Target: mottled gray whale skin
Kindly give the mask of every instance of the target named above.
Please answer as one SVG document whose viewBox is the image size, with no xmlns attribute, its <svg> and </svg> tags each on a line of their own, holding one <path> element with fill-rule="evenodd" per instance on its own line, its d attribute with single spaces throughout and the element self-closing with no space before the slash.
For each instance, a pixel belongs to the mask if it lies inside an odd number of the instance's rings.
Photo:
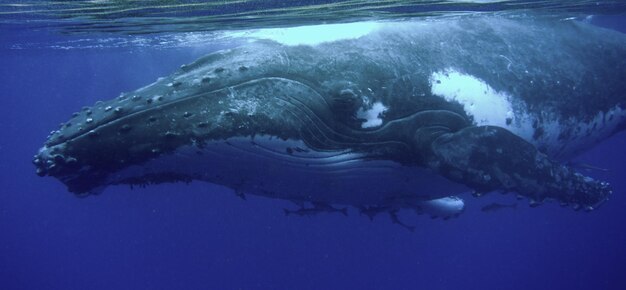
<svg viewBox="0 0 626 290">
<path fill-rule="evenodd" d="M 626 84 L 626 42 L 623 34 L 576 22 L 494 17 L 472 17 L 425 22 L 380 24 L 363 36 L 310 45 L 289 45 L 270 40 L 258 40 L 239 47 L 210 54 L 145 87 L 83 109 L 51 134 L 34 159 L 39 176 L 50 175 L 65 183 L 70 191 L 81 195 L 98 192 L 109 184 L 140 184 L 200 180 L 228 186 L 240 194 L 246 193 L 319 204 L 345 204 L 360 207 L 364 212 L 395 211 L 400 207 L 439 211 L 443 216 L 456 214 L 464 208 L 462 200 L 449 196 L 471 189 L 478 193 L 494 191 L 513 192 L 528 198 L 533 206 L 549 198 L 577 208 L 593 209 L 611 194 L 609 185 L 576 172 L 561 162 L 623 128 Z"/>
</svg>

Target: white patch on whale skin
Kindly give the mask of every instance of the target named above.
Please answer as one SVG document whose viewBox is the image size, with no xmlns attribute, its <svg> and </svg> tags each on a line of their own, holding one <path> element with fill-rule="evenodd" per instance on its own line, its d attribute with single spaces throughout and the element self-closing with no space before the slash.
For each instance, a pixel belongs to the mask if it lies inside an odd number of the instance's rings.
<svg viewBox="0 0 626 290">
<path fill-rule="evenodd" d="M 443 71 L 433 73 L 430 78 L 432 93 L 443 98 L 447 101 L 455 101 L 461 104 L 468 115 L 474 118 L 475 125 L 480 126 L 487 125 L 503 127 L 539 148 L 544 148 L 547 154 L 555 158 L 568 158 L 609 136 L 626 117 L 626 111 L 618 106 L 612 108 L 605 112 L 599 112 L 591 121 L 585 122 L 576 118 L 561 119 L 554 112 L 546 111 L 531 114 L 524 103 L 519 102 L 513 103 L 513 98 L 508 92 L 498 92 L 482 80 L 474 76 L 461 73 L 454 69 L 450 68 Z M 544 133 L 534 136 L 537 129 L 532 126 L 538 118 L 542 120 L 538 125 Z M 570 131 L 569 137 L 562 140 L 558 137 L 565 131 Z M 506 123 L 509 117 L 511 122 Z"/>
<path fill-rule="evenodd" d="M 380 118 L 384 112 L 388 110 L 388 108 L 384 106 L 381 102 L 374 102 L 370 109 L 364 110 L 361 107 L 357 112 L 357 118 L 367 120 L 361 124 L 361 128 L 368 128 L 377 127 L 383 124 L 383 120 Z"/>
<path fill-rule="evenodd" d="M 356 39 L 366 35 L 379 28 L 382 24 L 375 22 L 357 22 L 353 23 L 329 24 L 305 26 L 282 28 L 271 28 L 231 33 L 227 36 L 236 38 L 241 37 L 255 39 L 267 39 L 275 41 L 285 45 L 293 46 L 300 45 L 315 45 L 326 42 L 330 42 L 349 39 Z"/>
<path fill-rule="evenodd" d="M 143 164 L 137 164 L 111 175 L 107 183 L 115 184 L 126 179 L 161 173 L 174 173 L 225 186 L 240 192 L 290 200 L 315 201 L 338 204 L 360 205 L 385 205 L 394 204 L 400 197 L 404 205 L 414 205 L 427 200 L 449 196 L 452 193 L 464 192 L 468 190 L 465 186 L 450 181 L 424 168 L 412 166 L 405 166 L 393 161 L 368 159 L 363 153 L 354 152 L 350 150 L 318 151 L 309 147 L 301 140 L 284 139 L 268 136 L 258 135 L 254 137 L 234 137 L 223 140 L 210 141 L 200 147 L 189 145 L 178 148 L 175 152 L 157 157 Z M 440 208 L 444 205 L 435 206 L 433 203 L 432 208 Z"/>
<path fill-rule="evenodd" d="M 483 81 L 471 75 L 463 74 L 452 69 L 441 72 L 436 72 L 432 74 L 430 80 L 432 93 L 442 97 L 447 101 L 455 101 L 461 104 L 469 116 L 473 116 L 476 125 L 493 125 L 502 127 L 506 127 L 506 119 L 514 117 L 513 112 L 513 108 L 508 94 L 496 91 Z"/>
</svg>

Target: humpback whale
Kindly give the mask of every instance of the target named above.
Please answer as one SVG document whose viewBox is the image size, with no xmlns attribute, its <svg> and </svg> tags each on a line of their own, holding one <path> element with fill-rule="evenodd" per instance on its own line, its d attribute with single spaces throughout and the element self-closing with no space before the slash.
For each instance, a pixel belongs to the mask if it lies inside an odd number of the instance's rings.
<svg viewBox="0 0 626 290">
<path fill-rule="evenodd" d="M 384 211 L 397 219 L 396 211 L 406 209 L 446 218 L 462 213 L 465 201 L 455 195 L 471 191 L 478 195 L 494 191 L 513 193 L 528 199 L 532 206 L 550 200 L 579 209 L 593 210 L 613 193 L 608 183 L 584 175 L 565 163 L 569 158 L 625 127 L 626 37 L 620 33 L 573 21 L 497 16 L 476 16 L 401 23 L 378 23 L 361 35 L 316 43 L 285 43 L 270 37 L 258 37 L 238 47 L 209 54 L 144 87 L 82 109 L 50 135 L 33 160 L 38 175 L 56 177 L 78 196 L 98 193 L 110 185 L 138 185 L 197 180 L 223 185 L 240 194 L 252 194 L 304 203 L 354 206 L 370 217 Z"/>
</svg>

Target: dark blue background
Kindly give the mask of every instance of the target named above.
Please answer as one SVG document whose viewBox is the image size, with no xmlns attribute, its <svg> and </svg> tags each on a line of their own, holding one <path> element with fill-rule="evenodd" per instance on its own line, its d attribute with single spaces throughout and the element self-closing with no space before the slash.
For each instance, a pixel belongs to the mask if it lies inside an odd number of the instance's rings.
<svg viewBox="0 0 626 290">
<path fill-rule="evenodd" d="M 466 195 L 467 210 L 460 218 L 448 221 L 434 220 L 403 212 L 402 219 L 417 226 L 415 233 L 408 232 L 382 216 L 371 222 L 352 209 L 349 217 L 329 214 L 311 218 L 285 217 L 281 208 L 294 206 L 288 202 L 251 196 L 244 202 L 229 190 L 205 183 L 159 185 L 132 191 L 126 187 L 111 187 L 101 195 L 80 199 L 73 196 L 55 179 L 36 177 L 31 159 L 50 131 L 81 107 L 145 85 L 215 48 L 207 47 L 188 49 L 104 49 L 70 50 L 35 49 L 17 50 L 1 49 L 0 55 L 0 289 L 7 289 L 403 289 L 626 289 L 626 173 L 626 134 L 621 134 L 581 156 L 579 160 L 611 171 L 587 173 L 612 182 L 616 193 L 601 209 L 591 213 L 577 212 L 552 204 L 530 209 L 523 200 L 517 208 L 488 213 L 480 212 L 480 207 L 494 200 L 512 201 L 513 196 L 489 196 L 480 200 Z M 19 40 L 47 41 L 44 35 L 20 31 Z M 616 19 L 601 19 L 603 25 L 616 25 Z"/>
</svg>

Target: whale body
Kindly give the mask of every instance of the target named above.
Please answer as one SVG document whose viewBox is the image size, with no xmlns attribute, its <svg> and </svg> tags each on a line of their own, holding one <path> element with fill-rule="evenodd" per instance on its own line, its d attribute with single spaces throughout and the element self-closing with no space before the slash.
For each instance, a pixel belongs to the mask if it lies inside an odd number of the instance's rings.
<svg viewBox="0 0 626 290">
<path fill-rule="evenodd" d="M 453 195 L 470 191 L 480 194 L 492 191 L 512 192 L 529 199 L 533 206 L 549 199 L 578 208 L 594 209 L 612 193 L 608 184 L 581 174 L 563 162 L 623 128 L 625 118 L 626 37 L 619 33 L 577 22 L 490 16 L 473 17 L 431 21 L 378 24 L 365 35 L 313 44 L 288 44 L 270 39 L 258 39 L 232 49 L 212 53 L 147 86 L 83 109 L 52 133 L 34 158 L 38 175 L 58 178 L 75 194 L 99 193 L 105 186 L 122 184 L 141 185 L 156 183 L 199 180 L 227 186 L 239 194 L 252 194 L 320 205 L 340 204 L 355 206 L 367 214 L 388 211 L 394 218 L 398 209 L 409 208 L 443 217 L 455 216 L 463 210 L 464 202 Z"/>
</svg>

